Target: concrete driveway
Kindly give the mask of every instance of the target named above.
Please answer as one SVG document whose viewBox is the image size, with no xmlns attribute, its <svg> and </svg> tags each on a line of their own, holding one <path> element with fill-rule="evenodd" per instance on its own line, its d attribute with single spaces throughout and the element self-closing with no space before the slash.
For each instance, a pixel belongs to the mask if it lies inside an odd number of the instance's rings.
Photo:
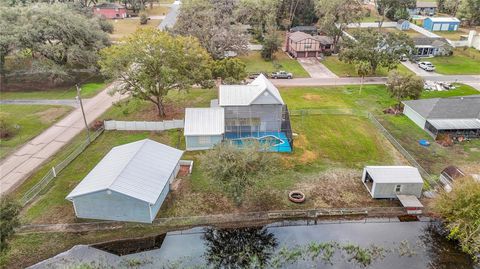
<svg viewBox="0 0 480 269">
<path fill-rule="evenodd" d="M 310 75 L 311 78 L 339 78 L 325 66 L 318 61 L 318 59 L 314 58 L 297 58 L 297 60 L 302 66 Z"/>
<path fill-rule="evenodd" d="M 406 62 L 401 62 L 402 64 L 417 75 L 420 76 L 424 77 L 425 76 L 442 76 L 442 75 L 435 72 L 428 72 L 418 67 L 418 65 L 409 61 L 404 61 Z"/>
<path fill-rule="evenodd" d="M 71 113 L 19 148 L 0 162 L 0 195 L 11 192 L 55 154 L 73 138 L 85 129 L 83 118 L 80 108 L 76 108 Z M 115 102 L 126 96 L 121 96 L 117 95 L 111 96 L 107 92 L 116 85 L 114 83 L 92 98 L 85 100 L 84 105 L 86 117 L 89 124 L 97 119 L 101 115 Z"/>
</svg>

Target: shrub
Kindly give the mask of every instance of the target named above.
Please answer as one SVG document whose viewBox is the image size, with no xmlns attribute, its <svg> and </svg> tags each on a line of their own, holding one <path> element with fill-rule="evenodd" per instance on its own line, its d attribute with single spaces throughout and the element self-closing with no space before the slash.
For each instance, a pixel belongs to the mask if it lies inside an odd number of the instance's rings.
<svg viewBox="0 0 480 269">
<path fill-rule="evenodd" d="M 16 134 L 17 130 L 13 124 L 9 122 L 5 119 L 4 118 L 0 118 L 0 139 L 2 139 L 7 140 L 12 138 Z"/>
<path fill-rule="evenodd" d="M 8 247 L 8 239 L 15 233 L 15 228 L 19 226 L 20 222 L 18 216 L 20 209 L 20 205 L 14 200 L 7 196 L 2 196 L 0 199 L 0 253 L 5 251 Z"/>
<path fill-rule="evenodd" d="M 254 143 L 244 146 L 240 149 L 227 142 L 216 145 L 214 149 L 208 151 L 201 156 L 201 161 L 202 169 L 207 176 L 217 181 L 234 200 L 237 205 L 242 204 L 244 193 L 246 188 L 253 185 L 256 181 L 272 173 L 277 163 L 276 155 L 261 151 L 261 147 L 258 143 Z"/>
<path fill-rule="evenodd" d="M 140 13 L 140 24 L 143 25 L 147 24 L 148 22 L 148 17 L 146 13 L 145 12 L 141 12 L 143 13 Z"/>
<path fill-rule="evenodd" d="M 442 191 L 434 202 L 433 208 L 436 213 L 442 216 L 445 221 L 450 232 L 448 238 L 458 240 L 463 251 L 471 255 L 476 261 L 480 255 L 480 183 L 471 177 L 464 177 L 456 180 L 453 185 L 452 191 L 448 193 Z"/>
</svg>

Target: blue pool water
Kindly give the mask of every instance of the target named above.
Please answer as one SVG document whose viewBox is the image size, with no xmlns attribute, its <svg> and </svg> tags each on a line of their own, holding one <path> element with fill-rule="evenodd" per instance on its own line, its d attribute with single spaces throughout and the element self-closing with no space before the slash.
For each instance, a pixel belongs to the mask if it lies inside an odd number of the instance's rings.
<svg viewBox="0 0 480 269">
<path fill-rule="evenodd" d="M 225 136 L 226 139 L 231 141 L 234 144 L 240 147 L 249 142 L 256 140 L 260 142 L 260 144 L 266 146 L 266 151 L 273 152 L 292 152 L 292 149 L 288 141 L 287 135 L 283 132 L 259 132 L 253 133 L 247 132 L 249 133 L 226 133 Z"/>
</svg>

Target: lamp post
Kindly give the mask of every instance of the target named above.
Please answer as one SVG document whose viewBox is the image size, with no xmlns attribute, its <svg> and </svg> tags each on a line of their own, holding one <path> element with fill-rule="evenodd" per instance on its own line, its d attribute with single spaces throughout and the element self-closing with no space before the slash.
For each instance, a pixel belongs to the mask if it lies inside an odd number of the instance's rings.
<svg viewBox="0 0 480 269">
<path fill-rule="evenodd" d="M 79 102 L 81 109 L 87 133 L 87 138 L 89 143 L 91 142 L 90 133 L 90 131 L 87 122 L 83 106 L 83 104 L 80 93 L 81 92 L 81 88 L 76 83 L 77 94 L 76 98 Z"/>
</svg>

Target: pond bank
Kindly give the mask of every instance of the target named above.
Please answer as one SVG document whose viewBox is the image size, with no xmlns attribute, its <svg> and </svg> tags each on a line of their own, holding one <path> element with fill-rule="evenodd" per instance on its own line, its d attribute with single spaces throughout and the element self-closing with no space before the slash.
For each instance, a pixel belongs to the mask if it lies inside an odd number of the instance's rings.
<svg viewBox="0 0 480 269">
<path fill-rule="evenodd" d="M 33 233 L 66 232 L 72 233 L 92 231 L 113 230 L 131 227 L 132 225 L 141 226 L 170 227 L 174 229 L 179 229 L 188 227 L 214 225 L 221 226 L 235 227 L 247 225 L 253 223 L 266 223 L 288 219 L 303 219 L 307 218 L 313 221 L 344 217 L 351 219 L 357 217 L 382 217 L 395 219 L 399 216 L 405 215 L 407 211 L 402 207 L 368 207 L 366 208 L 329 208 L 306 210 L 294 210 L 272 211 L 211 215 L 184 217 L 160 218 L 156 219 L 152 224 L 135 224 L 123 222 L 111 221 L 75 223 L 55 224 L 37 224 L 23 225 L 16 232 L 20 234 Z"/>
</svg>

